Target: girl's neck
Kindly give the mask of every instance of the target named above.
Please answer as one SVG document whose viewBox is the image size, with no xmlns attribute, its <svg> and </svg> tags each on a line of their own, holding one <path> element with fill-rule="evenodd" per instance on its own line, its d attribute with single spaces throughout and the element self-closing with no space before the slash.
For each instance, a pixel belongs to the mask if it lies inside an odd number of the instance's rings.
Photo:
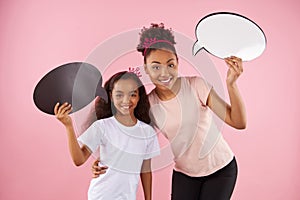
<svg viewBox="0 0 300 200">
<path fill-rule="evenodd" d="M 159 99 L 163 101 L 167 101 L 172 99 L 176 97 L 176 96 L 180 90 L 181 84 L 181 79 L 179 78 L 178 77 L 173 87 L 171 88 L 173 89 L 160 89 L 157 87 L 155 88 L 155 92 L 159 98 Z"/>
<path fill-rule="evenodd" d="M 118 122 L 125 126 L 129 126 L 127 127 L 134 126 L 137 122 L 137 118 L 133 115 L 134 116 L 128 115 L 123 115 L 116 113 L 114 116 Z"/>
</svg>

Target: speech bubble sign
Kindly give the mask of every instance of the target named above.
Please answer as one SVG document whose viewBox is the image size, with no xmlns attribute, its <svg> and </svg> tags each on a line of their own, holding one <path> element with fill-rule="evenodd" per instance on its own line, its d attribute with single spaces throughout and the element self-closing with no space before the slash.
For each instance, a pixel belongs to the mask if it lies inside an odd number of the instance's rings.
<svg viewBox="0 0 300 200">
<path fill-rule="evenodd" d="M 194 44 L 193 49 L 193 55 L 195 55 L 202 49 L 204 49 L 211 54 L 215 56 L 223 59 L 227 57 L 234 56 L 241 58 L 244 61 L 249 61 L 254 59 L 261 55 L 265 49 L 266 45 L 266 39 L 265 35 L 263 31 L 256 23 L 244 16 L 235 13 L 225 12 L 216 12 L 218 13 L 213 13 L 206 16 L 199 21 L 196 27 L 195 32 L 197 40 Z"/>
<path fill-rule="evenodd" d="M 39 81 L 34 90 L 33 99 L 36 106 L 43 112 L 54 116 L 54 107 L 57 102 L 62 103 L 60 104 L 67 102 L 72 104 L 72 113 L 76 112 L 84 107 L 94 100 L 96 96 L 99 96 L 106 100 L 107 96 L 105 91 L 102 87 L 102 77 L 100 72 L 97 68 L 92 65 L 88 63 L 80 62 L 75 62 L 71 63 L 64 64 L 54 69 L 49 72 Z"/>
</svg>

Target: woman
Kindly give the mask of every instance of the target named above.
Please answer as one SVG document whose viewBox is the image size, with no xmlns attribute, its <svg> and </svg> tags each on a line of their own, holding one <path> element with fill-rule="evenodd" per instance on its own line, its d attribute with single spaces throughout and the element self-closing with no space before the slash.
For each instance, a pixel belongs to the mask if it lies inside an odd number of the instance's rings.
<svg viewBox="0 0 300 200">
<path fill-rule="evenodd" d="M 236 81 L 243 71 L 242 60 L 234 56 L 224 59 L 228 67 L 226 82 L 228 92 L 230 99 L 230 105 L 220 98 L 210 84 L 200 77 L 178 77 L 178 58 L 175 47 L 175 40 L 171 29 L 165 29 L 164 24 L 153 24 L 148 28 L 143 28 L 140 34 L 140 40 L 137 49 L 144 56 L 144 67 L 145 71 L 149 76 L 155 87 L 148 96 L 151 106 L 151 115 L 155 124 L 167 138 L 170 142 L 174 157 L 175 166 L 172 177 L 172 190 L 171 199 L 176 200 L 188 199 L 189 200 L 227 200 L 231 197 L 235 184 L 237 176 L 237 164 L 233 153 L 221 134 L 211 137 L 218 130 L 213 128 L 214 124 L 211 111 L 227 124 L 237 129 L 244 129 L 246 126 L 246 114 L 244 104 L 239 92 Z M 104 172 L 95 163 L 93 167 L 95 177 Z"/>
</svg>

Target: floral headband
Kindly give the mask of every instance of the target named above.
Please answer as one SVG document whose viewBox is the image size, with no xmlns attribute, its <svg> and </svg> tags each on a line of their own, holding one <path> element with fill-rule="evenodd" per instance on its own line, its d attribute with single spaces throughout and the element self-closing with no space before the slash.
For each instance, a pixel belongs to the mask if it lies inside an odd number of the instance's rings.
<svg viewBox="0 0 300 200">
<path fill-rule="evenodd" d="M 139 78 L 143 76 L 142 75 L 140 71 L 140 67 L 135 67 L 137 68 L 133 67 L 129 67 L 128 70 L 128 72 L 131 72 L 136 74 Z"/>
<path fill-rule="evenodd" d="M 144 50 L 143 55 L 145 55 L 148 49 L 153 45 L 157 43 L 166 43 L 172 46 L 174 45 L 174 44 L 167 40 L 158 40 L 155 38 L 145 38 L 143 45 Z"/>
</svg>

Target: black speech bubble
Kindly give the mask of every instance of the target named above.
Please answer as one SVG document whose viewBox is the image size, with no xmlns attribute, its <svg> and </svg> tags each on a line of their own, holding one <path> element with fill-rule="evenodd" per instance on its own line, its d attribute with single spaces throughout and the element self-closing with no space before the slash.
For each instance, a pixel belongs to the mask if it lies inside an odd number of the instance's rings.
<svg viewBox="0 0 300 200">
<path fill-rule="evenodd" d="M 54 115 L 54 107 L 57 102 L 62 103 L 60 104 L 67 102 L 72 104 L 73 109 L 71 113 L 73 113 L 81 109 L 87 105 L 94 100 L 96 96 L 99 96 L 106 100 L 107 100 L 107 95 L 102 85 L 102 76 L 99 70 L 91 64 L 82 62 L 75 62 L 62 65 L 54 69 L 45 75 L 38 83 L 35 88 L 33 96 L 34 102 L 38 109 L 48 114 Z"/>
</svg>

